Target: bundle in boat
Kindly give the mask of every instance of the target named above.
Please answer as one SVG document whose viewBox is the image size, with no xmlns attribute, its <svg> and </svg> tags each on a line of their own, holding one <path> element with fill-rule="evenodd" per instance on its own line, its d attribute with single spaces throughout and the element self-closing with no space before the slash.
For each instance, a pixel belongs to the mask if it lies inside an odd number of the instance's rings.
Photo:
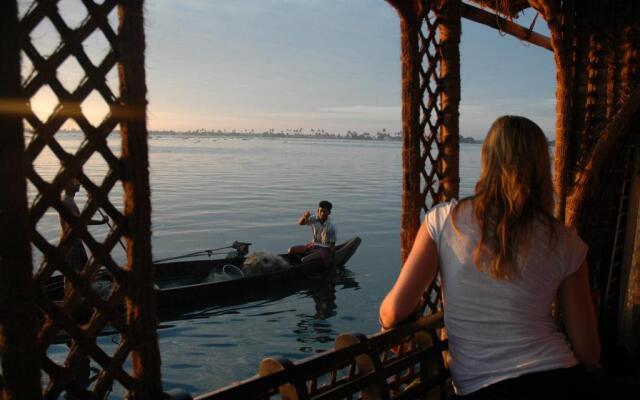
<svg viewBox="0 0 640 400">
<path fill-rule="evenodd" d="M 283 271 L 291 268 L 291 264 L 282 257 L 273 253 L 265 251 L 257 251 L 249 254 L 244 261 L 242 266 L 245 276 L 252 276 Z"/>
</svg>

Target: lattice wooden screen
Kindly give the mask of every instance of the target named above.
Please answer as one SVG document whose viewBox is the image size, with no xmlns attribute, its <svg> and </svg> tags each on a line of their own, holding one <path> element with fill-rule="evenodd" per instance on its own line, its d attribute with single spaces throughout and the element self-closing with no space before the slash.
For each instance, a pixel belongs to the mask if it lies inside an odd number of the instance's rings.
<svg viewBox="0 0 640 400">
<path fill-rule="evenodd" d="M 421 18 L 419 30 L 420 90 L 420 112 L 419 127 L 421 146 L 420 152 L 421 178 L 421 192 L 422 206 L 425 213 L 434 205 L 458 197 L 459 183 L 459 148 L 458 111 L 460 96 L 459 53 L 460 27 L 460 17 L 457 2 L 438 2 L 427 0 L 421 0 L 424 12 Z M 441 284 L 438 278 L 425 297 L 427 313 L 433 313 L 442 310 Z"/>
<path fill-rule="evenodd" d="M 422 0 L 422 8 L 425 12 L 421 19 L 419 32 L 420 86 L 420 106 L 421 158 L 422 172 L 421 194 L 424 212 L 428 211 L 433 205 L 458 197 L 459 183 L 458 163 L 459 155 L 458 122 L 460 93 L 459 55 L 460 27 L 460 12 L 456 1 L 437 2 L 428 0 Z"/>
<path fill-rule="evenodd" d="M 420 133 L 421 145 L 420 158 L 422 167 L 421 172 L 421 195 L 424 213 L 428 211 L 432 206 L 444 200 L 440 183 L 442 172 L 439 166 L 442 161 L 442 145 L 439 135 L 443 120 L 440 98 L 442 91 L 441 69 L 442 53 L 439 41 L 438 29 L 442 21 L 438 14 L 432 10 L 433 1 L 423 0 L 423 9 L 428 11 L 422 16 L 419 32 L 419 57 L 421 61 L 420 70 Z"/>
<path fill-rule="evenodd" d="M 32 134 L 25 147 L 26 175 L 34 195 L 28 209 L 32 245 L 44 256 L 34 274 L 37 307 L 40 311 L 36 346 L 41 355 L 45 398 L 56 398 L 65 391 L 79 398 L 104 398 L 115 382 L 137 398 L 157 398 L 161 395 L 159 354 L 156 334 L 155 299 L 152 286 L 150 238 L 150 209 L 146 131 L 146 92 L 144 68 L 144 41 L 142 0 L 76 0 L 73 11 L 87 14 L 77 26 L 70 26 L 67 15 L 59 11 L 60 0 L 36 0 L 25 11 L 13 36 L 1 40 L 16 40 L 20 44 L 24 66 L 32 65 L 32 72 L 22 79 L 21 97 L 27 104 L 21 112 Z M 77 179 L 89 195 L 78 217 L 59 200 L 63 189 L 73 179 Z M 58 214 L 68 225 L 58 243 L 39 231 L 39 222 L 49 214 Z M 87 354 L 99 370 L 92 385 L 86 388 L 78 382 L 72 370 Z M 74 123 L 82 132 L 81 144 L 76 150 L 61 144 L 59 131 L 68 123 Z M 109 351 L 97 344 L 96 337 L 108 324 L 119 331 L 120 338 L 115 350 Z M 56 104 L 52 112 L 44 117 L 34 109 L 32 100 L 41 91 L 52 93 Z M 68 254 L 78 239 L 90 250 L 88 260 L 78 269 L 69 263 Z M 103 239 L 86 228 L 91 218 L 100 219 L 102 209 L 113 223 Z M 35 161 L 47 151 L 61 167 L 53 177 L 43 176 Z M 92 123 L 84 106 L 90 97 L 104 102 L 105 113 L 99 123 Z M 69 351 L 64 361 L 47 351 L 62 333 L 68 335 Z M 96 35 L 100 36 L 107 47 L 100 57 L 90 57 L 85 48 L 86 39 Z M 62 302 L 55 301 L 51 285 L 62 281 L 53 275 L 59 271 L 71 285 Z M 75 87 L 67 82 L 63 66 L 70 62 L 74 64 L 84 76 Z M 110 288 L 101 296 L 92 283 L 98 271 L 111 282 Z M 38 41 L 49 40 L 57 34 L 61 40 L 49 55 L 39 49 Z M 101 177 L 87 171 L 88 160 L 97 160 L 105 166 Z M 111 253 L 124 237 L 127 253 L 117 262 Z M 115 93 L 106 80 L 117 71 L 119 76 L 119 93 Z M 124 202 L 109 196 L 119 190 L 118 183 L 122 183 Z M 52 28 L 45 39 L 37 30 L 46 24 Z M 121 145 L 107 142 L 110 135 L 121 136 Z"/>
</svg>

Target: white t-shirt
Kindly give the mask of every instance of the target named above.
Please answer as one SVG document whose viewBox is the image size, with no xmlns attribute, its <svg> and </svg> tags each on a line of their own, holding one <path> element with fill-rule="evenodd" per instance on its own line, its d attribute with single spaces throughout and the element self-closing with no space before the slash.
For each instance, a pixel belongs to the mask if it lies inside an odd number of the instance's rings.
<svg viewBox="0 0 640 400">
<path fill-rule="evenodd" d="M 468 394 L 499 381 L 534 372 L 574 366 L 578 363 L 565 336 L 558 328 L 551 315 L 551 305 L 564 278 L 576 271 L 585 259 L 588 247 L 579 237 L 575 230 L 557 223 L 554 237 L 550 237 L 549 229 L 541 222 L 535 223 L 531 235 L 532 245 L 526 260 L 520 260 L 520 277 L 509 281 L 495 279 L 477 269 L 471 256 L 480 237 L 478 226 L 472 221 L 471 202 L 464 202 L 458 212 L 454 229 L 450 213 L 456 202 L 437 205 L 425 216 L 428 230 L 438 249 L 439 265 L 443 285 L 444 319 L 449 341 L 450 368 L 456 393 L 460 395 Z"/>
</svg>

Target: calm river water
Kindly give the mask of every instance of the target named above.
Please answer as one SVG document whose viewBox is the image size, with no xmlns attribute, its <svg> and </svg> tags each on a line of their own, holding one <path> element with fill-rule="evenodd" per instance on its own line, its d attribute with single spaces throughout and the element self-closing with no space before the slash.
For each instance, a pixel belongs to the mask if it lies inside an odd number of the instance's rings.
<svg viewBox="0 0 640 400">
<path fill-rule="evenodd" d="M 235 240 L 252 242 L 251 249 L 284 252 L 289 246 L 309 241 L 311 229 L 297 225 L 297 219 L 304 210 L 313 210 L 322 198 L 334 203 L 332 218 L 338 229 L 338 242 L 360 235 L 363 242 L 345 270 L 332 276 L 315 278 L 303 284 L 274 288 L 273 296 L 245 303 L 209 304 L 163 316 L 158 332 L 162 357 L 162 372 L 165 389 L 182 388 L 196 395 L 254 375 L 262 358 L 277 355 L 296 360 L 332 348 L 334 339 L 342 331 L 372 333 L 378 329 L 377 308 L 399 271 L 399 234 L 401 195 L 401 148 L 398 142 L 297 139 L 250 139 L 152 135 L 149 143 L 153 216 L 153 256 L 158 259 L 231 244 Z M 480 145 L 462 144 L 461 149 L 461 195 L 469 195 L 480 171 Z M 59 231 L 56 213 L 51 209 L 36 227 L 46 237 L 56 243 Z M 36 161 L 36 171 L 49 180 L 59 168 L 55 158 L 45 151 Z M 101 182 L 107 164 L 96 154 L 85 167 L 84 173 L 97 183 Z M 65 148 L 72 149 L 80 145 L 79 134 L 62 134 L 60 140 Z M 102 336 L 99 341 L 109 354 L 115 349 L 119 336 Z M 67 350 L 65 345 L 51 347 L 50 354 L 55 360 L 62 360 Z M 121 208 L 121 191 L 118 184 L 109 199 Z M 89 229 L 98 239 L 106 236 L 106 228 L 98 226 Z M 77 197 L 81 208 L 86 198 L 82 189 Z M 113 398 L 120 398 L 121 389 L 114 386 Z M 117 155 L 118 142 L 114 139 L 110 144 Z M 115 258 L 121 260 L 122 252 L 116 247 Z"/>
</svg>

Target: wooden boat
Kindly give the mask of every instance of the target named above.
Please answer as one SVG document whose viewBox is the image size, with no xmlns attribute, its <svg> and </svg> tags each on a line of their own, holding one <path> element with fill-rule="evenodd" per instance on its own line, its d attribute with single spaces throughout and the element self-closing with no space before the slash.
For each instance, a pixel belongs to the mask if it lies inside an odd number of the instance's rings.
<svg viewBox="0 0 640 400">
<path fill-rule="evenodd" d="M 177 306 L 158 308 L 159 328 L 175 326 L 174 322 L 181 320 L 207 319 L 238 307 L 243 309 L 250 303 L 259 309 L 266 304 L 277 303 L 291 296 L 301 300 L 306 299 L 315 303 L 316 316 L 324 315 L 328 318 L 338 306 L 336 302 L 336 293 L 342 290 L 359 288 L 360 284 L 356 279 L 353 271 L 346 265 L 345 267 L 326 270 L 310 275 L 289 280 L 285 283 L 252 290 L 245 290 L 239 295 L 232 295 L 225 297 L 217 297 L 213 300 L 204 299 L 200 301 L 196 301 Z"/>
<path fill-rule="evenodd" d="M 239 276 L 235 279 L 219 280 L 216 276 L 233 275 L 233 271 L 242 270 L 245 257 L 236 257 L 231 259 L 172 262 L 155 264 L 156 271 L 155 280 L 157 286 L 156 297 L 158 307 L 169 307 L 183 305 L 208 300 L 238 297 L 244 294 L 270 290 L 286 282 L 306 277 L 329 267 L 319 260 L 305 263 L 301 263 L 299 258 L 282 253 L 281 257 L 290 264 L 289 268 L 266 273 L 244 276 Z M 358 236 L 336 246 L 336 267 L 343 267 L 359 247 L 361 240 Z"/>
<path fill-rule="evenodd" d="M 242 271 L 246 257 L 241 256 L 224 259 L 217 259 L 155 263 L 155 283 L 157 304 L 159 308 L 182 306 L 200 302 L 233 297 L 237 299 L 248 293 L 265 292 L 277 287 L 284 283 L 310 276 L 328 268 L 326 264 L 319 260 L 304 263 L 297 257 L 286 254 L 279 255 L 289 264 L 288 268 L 260 274 L 245 275 Z M 336 246 L 336 267 L 343 267 L 359 247 L 361 240 L 358 236 Z M 63 295 L 62 276 L 51 277 L 46 293 L 54 300 L 60 300 Z"/>
</svg>

